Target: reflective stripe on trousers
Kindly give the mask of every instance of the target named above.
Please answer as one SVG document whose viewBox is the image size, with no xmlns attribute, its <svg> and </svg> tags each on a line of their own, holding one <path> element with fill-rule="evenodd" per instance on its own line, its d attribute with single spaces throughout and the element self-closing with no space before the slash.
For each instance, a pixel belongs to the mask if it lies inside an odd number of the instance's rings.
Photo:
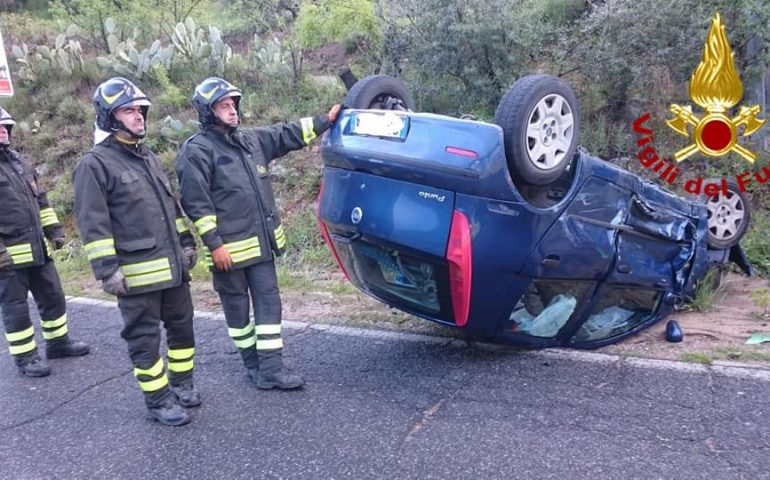
<svg viewBox="0 0 770 480">
<path fill-rule="evenodd" d="M 21 331 L 15 332 L 6 332 L 6 339 L 9 344 L 9 350 L 12 355 L 22 355 L 31 351 L 35 350 L 36 346 L 34 335 L 34 328 L 31 326 Z"/>
<path fill-rule="evenodd" d="M 134 370 L 134 374 L 142 391 L 148 393 L 154 392 L 168 386 L 168 378 L 165 372 L 163 359 L 160 358 L 150 367 L 146 369 L 135 367 Z"/>
<path fill-rule="evenodd" d="M 188 348 L 177 348 L 179 349 L 169 348 L 167 353 L 168 359 L 168 371 L 174 373 L 185 373 L 193 370 L 195 347 L 190 347 Z"/>
</svg>

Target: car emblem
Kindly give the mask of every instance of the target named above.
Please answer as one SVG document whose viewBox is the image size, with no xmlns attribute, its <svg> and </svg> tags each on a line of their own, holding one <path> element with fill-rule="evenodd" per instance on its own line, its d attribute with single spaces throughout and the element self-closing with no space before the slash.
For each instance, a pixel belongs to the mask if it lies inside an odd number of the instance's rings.
<svg viewBox="0 0 770 480">
<path fill-rule="evenodd" d="M 358 224 L 361 222 L 363 214 L 362 210 L 360 207 L 356 207 L 352 210 L 351 215 L 351 220 L 353 224 Z"/>
</svg>

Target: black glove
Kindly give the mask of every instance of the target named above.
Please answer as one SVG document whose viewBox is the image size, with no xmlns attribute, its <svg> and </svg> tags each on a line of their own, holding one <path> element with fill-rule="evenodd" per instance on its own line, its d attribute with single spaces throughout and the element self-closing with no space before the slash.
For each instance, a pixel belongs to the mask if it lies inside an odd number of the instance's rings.
<svg viewBox="0 0 770 480">
<path fill-rule="evenodd" d="M 51 240 L 53 245 L 54 250 L 60 250 L 64 245 L 67 239 L 63 236 L 57 236 Z"/>
<path fill-rule="evenodd" d="M 11 269 L 12 263 L 11 258 L 6 249 L 5 251 L 1 252 L 0 253 L 0 271 L 7 270 Z"/>
<path fill-rule="evenodd" d="M 102 288 L 105 292 L 113 295 L 120 296 L 127 294 L 127 287 L 125 282 L 125 278 L 120 270 L 115 270 L 117 271 L 107 278 L 102 280 Z"/>
<path fill-rule="evenodd" d="M 183 248 L 183 255 L 187 263 L 187 267 L 188 271 L 193 269 L 197 261 L 197 253 L 194 247 L 188 246 Z"/>
</svg>

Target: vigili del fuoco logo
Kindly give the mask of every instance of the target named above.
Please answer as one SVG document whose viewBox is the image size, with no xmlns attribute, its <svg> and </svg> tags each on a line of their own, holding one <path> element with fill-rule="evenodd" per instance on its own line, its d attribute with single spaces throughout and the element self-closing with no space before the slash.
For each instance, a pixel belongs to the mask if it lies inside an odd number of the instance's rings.
<svg viewBox="0 0 770 480">
<path fill-rule="evenodd" d="M 660 157 L 652 144 L 654 137 L 652 129 L 645 126 L 651 115 L 647 113 L 633 121 L 633 130 L 642 136 L 637 141 L 637 158 L 644 167 L 656 172 L 661 179 L 671 185 L 678 179 L 680 173 L 679 164 L 697 152 L 716 159 L 732 151 L 753 165 L 758 157 L 755 153 L 739 143 L 739 138 L 748 137 L 762 127 L 767 120 L 756 118 L 761 111 L 760 105 L 740 106 L 736 114 L 731 115 L 731 109 L 739 103 L 743 96 L 743 85 L 735 67 L 734 58 L 721 17 L 718 12 L 713 19 L 707 36 L 701 61 L 691 76 L 689 86 L 689 98 L 706 112 L 701 115 L 693 111 L 692 105 L 671 104 L 669 111 L 675 116 L 666 122 L 669 127 L 692 142 L 675 153 L 673 157 L 674 162 Z M 687 192 L 695 194 L 705 193 L 709 197 L 722 191 L 727 196 L 727 181 L 723 178 L 719 184 L 704 184 L 703 178 L 698 177 L 685 181 L 684 187 Z M 736 176 L 735 180 L 741 191 L 745 191 L 747 186 L 754 181 L 761 185 L 770 180 L 770 162 L 756 172 L 746 171 Z"/>
</svg>

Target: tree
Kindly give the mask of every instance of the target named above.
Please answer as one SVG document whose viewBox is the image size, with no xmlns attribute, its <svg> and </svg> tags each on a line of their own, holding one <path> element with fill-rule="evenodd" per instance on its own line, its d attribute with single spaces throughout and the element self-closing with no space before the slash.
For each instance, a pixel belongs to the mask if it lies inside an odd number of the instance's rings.
<svg viewBox="0 0 770 480">
<path fill-rule="evenodd" d="M 553 47 L 560 31 L 582 12 L 584 5 L 583 0 L 552 1 L 530 0 L 490 0 L 482 2 L 469 2 L 462 0 L 403 0 L 391 14 L 388 23 L 388 38 L 400 39 L 406 46 L 401 53 L 391 50 L 389 40 L 385 46 L 385 57 L 397 62 L 404 70 L 413 76 L 421 97 L 441 110 L 453 103 L 462 109 L 479 109 L 492 110 L 502 94 L 514 80 L 524 72 L 539 70 L 547 66 L 555 52 Z"/>
<path fill-rule="evenodd" d="M 136 27 L 148 38 L 157 38 L 160 34 L 170 37 L 176 24 L 184 21 L 209 0 L 134 0 L 130 2 L 123 2 L 111 0 L 54 0 L 51 4 L 50 11 L 54 17 L 64 19 L 69 23 L 77 25 L 90 45 L 98 50 L 109 53 L 108 30 L 106 26 L 107 18 L 116 23 L 119 40 L 124 40 Z"/>
</svg>

